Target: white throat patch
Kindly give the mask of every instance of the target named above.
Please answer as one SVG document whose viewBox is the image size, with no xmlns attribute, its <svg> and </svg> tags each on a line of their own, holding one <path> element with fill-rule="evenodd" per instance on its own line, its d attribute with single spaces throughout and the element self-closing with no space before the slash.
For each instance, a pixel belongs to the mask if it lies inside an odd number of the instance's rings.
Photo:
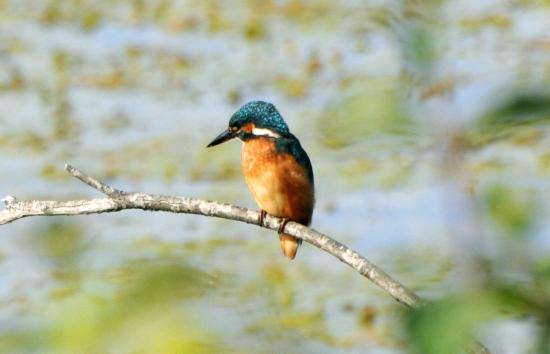
<svg viewBox="0 0 550 354">
<path fill-rule="evenodd" d="M 269 129 L 253 127 L 252 134 L 258 136 L 267 136 L 275 138 L 279 138 L 281 136 Z"/>
</svg>

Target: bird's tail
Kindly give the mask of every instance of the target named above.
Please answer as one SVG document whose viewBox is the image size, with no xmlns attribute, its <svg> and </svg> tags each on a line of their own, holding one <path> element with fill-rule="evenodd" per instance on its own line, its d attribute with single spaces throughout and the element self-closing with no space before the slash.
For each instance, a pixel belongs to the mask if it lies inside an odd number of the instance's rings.
<svg viewBox="0 0 550 354">
<path fill-rule="evenodd" d="M 279 235 L 280 241 L 280 243 L 283 254 L 290 259 L 294 259 L 297 253 L 297 251 L 302 240 L 290 235 L 286 234 L 281 234 Z"/>
</svg>

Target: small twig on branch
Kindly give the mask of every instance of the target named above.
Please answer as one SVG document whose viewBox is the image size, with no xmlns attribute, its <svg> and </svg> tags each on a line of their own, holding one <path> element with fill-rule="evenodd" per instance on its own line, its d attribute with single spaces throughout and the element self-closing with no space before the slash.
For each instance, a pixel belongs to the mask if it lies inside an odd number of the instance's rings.
<svg viewBox="0 0 550 354">
<path fill-rule="evenodd" d="M 96 189 L 110 197 L 119 197 L 125 193 L 121 191 L 109 186 L 106 184 L 90 176 L 86 175 L 75 168 L 69 164 L 65 164 L 65 170 L 70 174 L 76 178 L 87 184 L 93 188 Z"/>
<path fill-rule="evenodd" d="M 8 196 L 2 199 L 7 208 L 0 210 L 0 225 L 6 224 L 21 218 L 32 216 L 72 215 L 94 214 L 119 211 L 129 209 L 139 209 L 151 211 L 163 211 L 177 213 L 193 214 L 223 218 L 258 225 L 259 212 L 250 209 L 234 206 L 229 204 L 182 197 L 158 195 L 137 192 L 133 193 L 118 190 L 92 177 L 87 175 L 70 165 L 66 164 L 64 169 L 71 175 L 104 194 L 107 198 L 65 201 L 18 201 L 14 196 Z M 390 295 L 399 302 L 413 308 L 419 307 L 421 303 L 420 298 L 386 273 L 373 263 L 355 251 L 330 237 L 298 223 L 290 221 L 285 225 L 285 233 L 300 238 L 334 256 L 361 274 Z M 273 230 L 278 229 L 283 219 L 267 215 L 259 226 Z M 477 354 L 490 353 L 481 343 L 475 342 L 468 351 Z"/>
</svg>

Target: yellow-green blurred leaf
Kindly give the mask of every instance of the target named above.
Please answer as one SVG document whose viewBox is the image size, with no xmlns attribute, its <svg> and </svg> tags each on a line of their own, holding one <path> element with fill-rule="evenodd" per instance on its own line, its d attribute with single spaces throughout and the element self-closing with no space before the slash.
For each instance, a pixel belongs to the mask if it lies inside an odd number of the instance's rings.
<svg viewBox="0 0 550 354">
<path fill-rule="evenodd" d="M 385 83 L 373 84 L 363 90 L 362 94 L 349 98 L 342 103 L 329 109 L 319 118 L 319 128 L 323 145 L 334 148 L 340 148 L 363 140 L 374 134 L 403 133 L 408 131 L 412 127 L 411 123 L 402 113 L 399 108 L 399 101 L 395 91 Z"/>
<path fill-rule="evenodd" d="M 524 235 L 532 224 L 535 210 L 534 203 L 528 191 L 515 190 L 501 186 L 494 186 L 487 191 L 486 196 L 487 207 L 492 220 L 510 234 L 517 236 Z"/>
<path fill-rule="evenodd" d="M 475 330 L 481 326 L 483 322 L 491 318 L 496 312 L 496 300 L 485 294 L 469 294 L 468 296 L 448 298 L 427 304 L 410 312 L 407 318 L 407 327 L 409 345 L 413 353 L 420 354 L 450 354 L 461 353 L 471 342 Z"/>
</svg>

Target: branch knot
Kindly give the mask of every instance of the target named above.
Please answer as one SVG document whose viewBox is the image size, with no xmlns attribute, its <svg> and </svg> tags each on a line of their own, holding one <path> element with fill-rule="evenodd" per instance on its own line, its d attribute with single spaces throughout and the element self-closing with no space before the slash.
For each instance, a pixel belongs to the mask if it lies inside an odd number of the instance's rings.
<svg viewBox="0 0 550 354">
<path fill-rule="evenodd" d="M 7 209 L 12 209 L 17 202 L 17 200 L 14 196 L 8 195 L 1 199 L 1 200 L 5 205 Z"/>
</svg>

